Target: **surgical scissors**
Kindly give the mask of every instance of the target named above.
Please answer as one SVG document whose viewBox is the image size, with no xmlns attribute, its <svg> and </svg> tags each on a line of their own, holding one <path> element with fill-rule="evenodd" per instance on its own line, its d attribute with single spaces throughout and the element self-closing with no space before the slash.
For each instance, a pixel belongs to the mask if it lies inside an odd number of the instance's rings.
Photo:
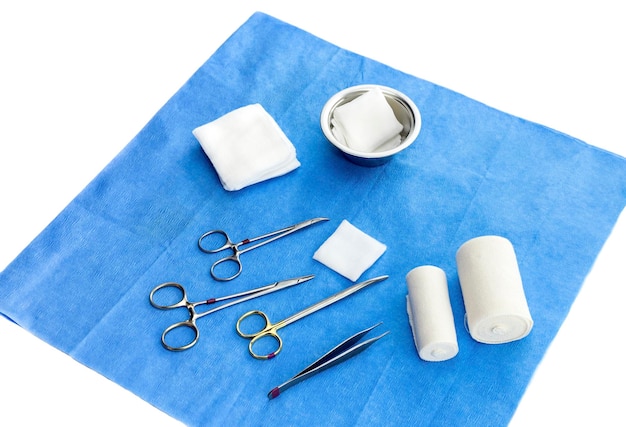
<svg viewBox="0 0 626 427">
<path fill-rule="evenodd" d="M 212 230 L 205 233 L 198 239 L 198 246 L 200 250 L 206 253 L 216 253 L 228 249 L 232 251 L 232 255 L 220 259 L 213 263 L 210 270 L 211 275 L 215 280 L 222 281 L 229 281 L 239 276 L 242 271 L 242 264 L 240 258 L 242 254 L 274 241 L 280 238 L 319 222 L 328 220 L 329 219 L 320 217 L 307 220 L 294 225 L 253 238 L 248 238 L 236 243 L 232 242 L 227 233 L 222 230 Z M 203 240 L 215 235 L 219 236 L 219 246 L 208 250 L 203 244 Z M 219 265 L 219 269 L 223 274 L 229 271 L 225 264 L 235 264 L 237 269 L 234 274 L 228 276 L 225 274 L 222 275 L 215 271 Z M 242 249 L 240 247 L 259 240 L 260 242 L 252 246 Z"/>
<path fill-rule="evenodd" d="M 281 337 L 277 333 L 278 330 L 304 317 L 330 305 L 360 290 L 369 285 L 385 280 L 388 276 L 384 275 L 356 284 L 337 293 L 295 314 L 279 322 L 272 324 L 267 316 L 264 312 L 257 310 L 250 311 L 242 315 L 237 322 L 236 327 L 237 332 L 241 337 L 251 339 L 248 346 L 248 350 L 253 357 L 257 359 L 272 359 L 281 351 L 283 344 Z M 264 325 L 261 329 L 253 333 L 246 333 L 241 330 L 241 324 L 244 320 L 253 316 L 262 318 Z M 266 354 L 259 354 L 254 351 L 254 345 L 264 338 L 272 338 L 275 342 L 277 346 L 273 351 Z"/>
<path fill-rule="evenodd" d="M 166 310 L 180 308 L 187 308 L 189 315 L 189 319 L 184 321 L 178 322 L 171 325 L 165 329 L 161 336 L 162 345 L 167 349 L 171 351 L 181 351 L 186 350 L 194 346 L 200 337 L 200 333 L 196 323 L 198 319 L 215 312 L 242 302 L 255 298 L 305 282 L 314 278 L 314 275 L 307 275 L 296 278 L 275 282 L 271 284 L 254 289 L 227 296 L 209 299 L 196 302 L 190 302 L 187 297 L 187 292 L 183 286 L 175 282 L 166 282 L 159 285 L 152 290 L 149 297 L 151 305 L 159 309 Z M 180 328 L 189 329 L 193 332 L 193 338 L 186 344 L 177 346 L 167 344 L 167 335 L 173 331 Z M 167 288 L 174 288 L 180 291 L 180 299 L 175 303 L 166 305 L 162 305 L 155 302 L 155 294 L 160 291 Z M 240 298 L 204 312 L 198 313 L 196 307 L 203 305 L 210 305 L 215 303 L 234 298 Z"/>
</svg>

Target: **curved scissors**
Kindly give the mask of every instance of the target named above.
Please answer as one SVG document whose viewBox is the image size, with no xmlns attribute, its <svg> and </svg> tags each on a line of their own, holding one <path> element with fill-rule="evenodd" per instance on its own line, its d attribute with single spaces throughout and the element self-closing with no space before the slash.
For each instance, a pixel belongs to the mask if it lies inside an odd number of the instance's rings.
<svg viewBox="0 0 626 427">
<path fill-rule="evenodd" d="M 281 351 L 283 344 L 282 340 L 276 331 L 304 317 L 330 305 L 360 290 L 369 285 L 385 280 L 389 277 L 386 275 L 374 278 L 357 284 L 343 290 L 279 322 L 272 324 L 267 316 L 264 312 L 257 310 L 250 311 L 241 316 L 237 322 L 236 327 L 237 332 L 241 337 L 251 339 L 248 346 L 249 351 L 252 356 L 257 359 L 272 359 Z M 255 333 L 246 333 L 241 330 L 241 324 L 244 320 L 253 316 L 261 318 L 265 325 Z M 274 351 L 263 354 L 259 354 L 254 351 L 254 345 L 264 338 L 272 338 L 276 345 Z"/>
<path fill-rule="evenodd" d="M 151 305 L 159 309 L 166 310 L 180 308 L 187 308 L 189 315 L 189 319 L 184 321 L 178 322 L 171 325 L 165 329 L 161 336 L 162 345 L 167 349 L 171 351 L 181 351 L 186 350 L 194 346 L 200 337 L 200 333 L 196 323 L 198 319 L 215 312 L 242 302 L 302 283 L 312 279 L 315 275 L 309 275 L 277 282 L 264 286 L 232 295 L 195 302 L 189 302 L 185 288 L 181 285 L 175 282 L 167 282 L 159 285 L 152 290 L 149 297 Z M 186 344 L 179 346 L 175 346 L 167 344 L 167 335 L 173 331 L 180 328 L 189 329 L 193 332 L 193 339 Z M 161 305 L 155 302 L 155 294 L 160 291 L 167 288 L 174 288 L 180 291 L 180 298 L 176 303 L 165 305 Z M 200 313 L 197 312 L 196 307 L 204 305 L 210 305 L 222 301 L 239 297 L 243 297 L 233 301 Z"/>
<path fill-rule="evenodd" d="M 215 280 L 222 281 L 228 281 L 238 277 L 242 270 L 242 264 L 240 258 L 241 254 L 245 253 L 299 230 L 307 227 L 321 221 L 327 221 L 329 218 L 314 218 L 303 222 L 253 238 L 248 238 L 236 243 L 232 242 L 227 233 L 222 230 L 212 230 L 205 233 L 198 239 L 198 246 L 200 250 L 206 253 L 216 253 L 228 249 L 232 251 L 232 255 L 220 259 L 213 263 L 210 270 L 211 275 Z M 203 241 L 211 236 L 217 235 L 222 245 L 214 248 L 207 248 L 203 245 Z M 229 276 L 219 274 L 214 270 L 222 263 L 222 267 L 217 269 L 227 271 L 227 267 L 223 264 L 235 264 L 237 269 L 235 273 Z M 241 250 L 240 247 L 259 240 L 261 242 Z"/>
</svg>

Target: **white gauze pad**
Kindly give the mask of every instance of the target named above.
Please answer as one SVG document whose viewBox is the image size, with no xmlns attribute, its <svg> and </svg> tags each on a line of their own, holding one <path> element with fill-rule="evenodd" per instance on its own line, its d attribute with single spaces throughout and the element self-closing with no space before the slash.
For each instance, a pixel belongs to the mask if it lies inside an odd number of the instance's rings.
<svg viewBox="0 0 626 427">
<path fill-rule="evenodd" d="M 406 275 L 406 282 L 408 291 L 407 300 L 407 309 L 409 320 L 419 357 L 426 361 L 444 361 L 452 358 L 457 355 L 459 349 L 450 300 L 446 275 L 442 269 L 434 266 L 422 266 L 413 269 Z"/>
<path fill-rule="evenodd" d="M 247 186 L 288 173 L 300 166 L 294 146 L 275 121 L 260 104 L 252 104 L 234 110 L 192 131 L 216 170 L 224 188 L 229 191 L 239 190 Z"/>
<path fill-rule="evenodd" d="M 472 338 L 481 343 L 496 344 L 505 343 L 521 339 L 530 333 L 533 323 L 522 284 L 522 280 L 513 246 L 508 239 L 498 236 L 483 236 L 469 240 L 460 247 L 456 255 L 457 268 L 466 312 L 466 325 Z"/>
<path fill-rule="evenodd" d="M 347 146 L 355 150 L 371 153 L 383 148 L 392 148 L 400 143 L 400 136 L 403 126 L 396 118 L 393 111 L 380 88 L 375 87 L 351 101 L 336 108 L 333 114 L 333 123 L 339 136 Z"/>
<path fill-rule="evenodd" d="M 313 258 L 345 277 L 353 281 L 358 280 L 362 273 L 374 264 L 374 263 L 386 250 L 386 246 L 349 223 L 347 220 L 343 220 L 336 230 L 318 249 L 314 254 Z"/>
</svg>

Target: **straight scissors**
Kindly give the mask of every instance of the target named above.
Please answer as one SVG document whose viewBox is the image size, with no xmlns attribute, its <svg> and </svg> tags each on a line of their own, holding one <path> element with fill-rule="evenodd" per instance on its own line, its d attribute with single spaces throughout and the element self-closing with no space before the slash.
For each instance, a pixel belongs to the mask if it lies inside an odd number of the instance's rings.
<svg viewBox="0 0 626 427">
<path fill-rule="evenodd" d="M 198 246 L 200 250 L 206 253 L 217 253 L 227 249 L 232 251 L 232 255 L 220 259 L 213 263 L 210 270 L 211 275 L 215 280 L 222 281 L 229 281 L 239 276 L 242 271 L 242 264 L 240 258 L 242 254 L 252 250 L 314 224 L 323 221 L 327 221 L 329 218 L 313 218 L 285 228 L 278 230 L 253 238 L 248 238 L 236 243 L 232 242 L 227 233 L 222 230 L 212 230 L 205 233 L 198 239 Z M 212 248 L 207 248 L 203 242 L 211 236 L 219 240 L 219 244 Z M 236 271 L 231 275 L 226 275 L 231 271 L 227 264 L 235 265 Z M 243 249 L 239 247 L 261 240 L 261 242 Z M 216 272 L 216 268 L 221 271 Z"/>
<path fill-rule="evenodd" d="M 295 314 L 279 322 L 272 324 L 267 316 L 264 312 L 257 310 L 250 311 L 241 316 L 237 322 L 236 327 L 237 332 L 240 336 L 251 340 L 248 345 L 248 349 L 251 355 L 257 359 L 272 359 L 281 351 L 283 344 L 281 337 L 277 333 L 278 330 L 304 317 L 330 305 L 360 290 L 369 285 L 385 280 L 388 276 L 384 275 L 356 284 L 337 293 Z M 253 316 L 261 318 L 265 325 L 257 332 L 249 333 L 242 331 L 241 325 L 244 320 Z M 254 351 L 255 344 L 265 338 L 272 338 L 276 346 L 272 352 L 261 354 Z"/>
<path fill-rule="evenodd" d="M 198 319 L 215 312 L 245 301 L 255 298 L 305 282 L 314 278 L 314 275 L 308 275 L 300 277 L 276 282 L 271 284 L 232 295 L 195 302 L 189 302 L 185 288 L 181 285 L 175 282 L 167 282 L 159 285 L 152 290 L 149 297 L 151 305 L 158 309 L 167 310 L 179 308 L 186 308 L 189 313 L 189 319 L 184 321 L 178 322 L 171 325 L 165 329 L 161 336 L 162 345 L 168 350 L 173 351 L 181 351 L 186 350 L 194 346 L 200 337 L 200 333 L 196 323 Z M 177 289 L 181 299 L 172 304 L 164 305 L 158 304 L 155 300 L 155 294 L 167 288 L 172 288 Z M 178 346 L 168 344 L 167 337 L 170 333 L 178 329 L 180 333 L 184 329 L 192 330 L 192 339 L 185 344 Z M 210 305 L 215 303 L 234 298 L 240 298 L 204 312 L 198 313 L 196 307 L 204 305 Z"/>
</svg>

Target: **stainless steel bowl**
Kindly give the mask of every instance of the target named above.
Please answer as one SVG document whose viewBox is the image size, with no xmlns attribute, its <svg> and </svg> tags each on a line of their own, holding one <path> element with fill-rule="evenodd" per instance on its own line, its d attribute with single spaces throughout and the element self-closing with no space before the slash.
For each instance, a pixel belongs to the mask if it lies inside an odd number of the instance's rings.
<svg viewBox="0 0 626 427">
<path fill-rule="evenodd" d="M 408 96 L 390 87 L 369 84 L 350 87 L 335 94 L 327 101 L 322 110 L 320 120 L 322 130 L 329 142 L 342 152 L 347 159 L 358 165 L 372 167 L 384 164 L 391 160 L 393 156 L 404 150 L 414 142 L 421 130 L 421 116 L 418 108 Z M 381 90 L 397 119 L 403 126 L 400 136 L 400 145 L 384 151 L 364 152 L 352 149 L 335 136 L 332 121 L 335 109 L 340 106 L 351 101 L 375 87 Z"/>
</svg>

